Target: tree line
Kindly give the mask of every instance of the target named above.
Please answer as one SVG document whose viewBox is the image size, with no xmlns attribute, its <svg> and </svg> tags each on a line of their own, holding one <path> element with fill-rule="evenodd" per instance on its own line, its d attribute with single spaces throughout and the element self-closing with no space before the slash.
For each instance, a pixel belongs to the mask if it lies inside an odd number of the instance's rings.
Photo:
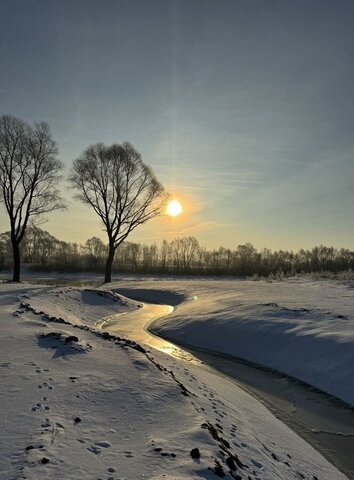
<svg viewBox="0 0 354 480">
<path fill-rule="evenodd" d="M 249 243 L 230 249 L 222 247 L 212 250 L 202 247 L 196 237 L 181 237 L 170 241 L 164 240 L 158 245 L 123 241 L 116 253 L 112 266 L 113 271 L 120 272 L 200 275 L 224 275 L 247 276 L 291 275 L 314 272 L 330 272 L 337 273 L 354 269 L 354 252 L 344 248 L 338 249 L 321 245 L 310 249 L 301 249 L 297 252 L 280 250 L 273 251 L 266 248 L 259 250 Z M 32 270 L 69 272 L 102 271 L 110 247 L 97 237 L 92 237 L 82 244 L 61 241 L 39 227 L 28 227 L 21 246 L 22 259 Z M 0 235 L 0 268 L 11 268 L 11 232 L 5 232 Z"/>
<path fill-rule="evenodd" d="M 94 211 L 99 218 L 107 237 L 107 245 L 98 238 L 92 237 L 83 245 L 59 241 L 37 226 L 43 221 L 43 215 L 67 207 L 58 186 L 61 180 L 64 165 L 58 158 L 58 148 L 47 123 L 42 122 L 31 125 L 11 115 L 3 115 L 0 119 L 0 201 L 9 219 L 10 230 L 0 237 L 0 267 L 12 266 L 14 282 L 20 281 L 21 260 L 31 264 L 33 268 L 67 271 L 104 270 L 105 283 L 111 281 L 112 268 L 121 271 L 202 274 L 260 275 L 265 276 L 279 272 L 286 274 L 326 270 L 336 272 L 353 268 L 353 251 L 322 246 L 296 252 L 262 250 L 258 251 L 249 243 L 238 246 L 235 250 L 222 248 L 210 251 L 201 247 L 196 237 L 177 238 L 168 243 L 165 239 L 160 246 L 129 242 L 127 238 L 136 228 L 162 213 L 168 198 L 168 194 L 149 166 L 144 163 L 139 152 L 128 142 L 108 146 L 100 143 L 88 146 L 79 157 L 73 160 L 68 180 L 76 193 L 76 198 Z"/>
</svg>

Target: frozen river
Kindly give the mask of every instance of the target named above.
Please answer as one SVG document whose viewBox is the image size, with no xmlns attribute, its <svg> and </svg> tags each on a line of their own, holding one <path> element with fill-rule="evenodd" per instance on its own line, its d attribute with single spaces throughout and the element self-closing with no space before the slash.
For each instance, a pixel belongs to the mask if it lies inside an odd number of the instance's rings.
<svg viewBox="0 0 354 480">
<path fill-rule="evenodd" d="M 218 354 L 214 352 L 198 349 L 188 345 L 177 345 L 154 334 L 153 329 L 153 322 L 159 318 L 169 315 L 173 310 L 172 306 L 167 305 L 144 303 L 142 308 L 131 312 L 112 315 L 104 318 L 98 322 L 97 327 L 124 336 L 155 349 L 187 362 L 191 362 L 237 384 L 264 404 L 277 417 L 319 451 L 332 463 L 350 478 L 354 478 L 354 412 L 339 401 L 305 384 L 287 376 L 233 357 Z"/>
</svg>

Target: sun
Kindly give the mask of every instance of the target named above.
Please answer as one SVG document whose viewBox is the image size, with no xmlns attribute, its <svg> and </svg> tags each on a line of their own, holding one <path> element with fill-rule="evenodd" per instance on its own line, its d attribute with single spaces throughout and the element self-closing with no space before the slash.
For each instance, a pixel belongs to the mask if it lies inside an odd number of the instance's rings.
<svg viewBox="0 0 354 480">
<path fill-rule="evenodd" d="M 179 215 L 183 210 L 183 209 L 180 203 L 176 200 L 172 200 L 168 202 L 168 203 L 166 211 L 168 215 L 174 217 Z"/>
</svg>

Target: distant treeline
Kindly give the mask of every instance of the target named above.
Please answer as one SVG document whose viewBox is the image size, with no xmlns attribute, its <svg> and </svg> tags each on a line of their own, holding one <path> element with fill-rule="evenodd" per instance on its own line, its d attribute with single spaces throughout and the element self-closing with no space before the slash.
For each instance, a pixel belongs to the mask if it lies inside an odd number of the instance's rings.
<svg viewBox="0 0 354 480">
<path fill-rule="evenodd" d="M 344 248 L 338 249 L 321 245 L 308 250 L 301 249 L 297 252 L 280 250 L 274 251 L 267 249 L 258 250 L 249 243 L 239 246 L 234 250 L 221 247 L 215 250 L 208 250 L 202 247 L 196 237 L 182 237 L 169 241 L 163 240 L 160 245 L 153 244 L 149 245 L 125 241 L 116 252 L 113 267 L 114 272 L 131 272 L 169 274 L 258 276 L 281 275 L 293 275 L 301 273 L 321 272 L 325 271 L 337 273 L 354 269 L 354 251 Z M 23 262 L 29 264 L 30 269 L 40 271 L 78 272 L 103 270 L 108 248 L 98 237 L 89 238 L 84 245 L 61 241 L 38 227 L 29 227 L 21 244 L 21 257 Z M 0 269 L 10 268 L 12 263 L 11 245 L 9 232 L 0 234 Z"/>
</svg>

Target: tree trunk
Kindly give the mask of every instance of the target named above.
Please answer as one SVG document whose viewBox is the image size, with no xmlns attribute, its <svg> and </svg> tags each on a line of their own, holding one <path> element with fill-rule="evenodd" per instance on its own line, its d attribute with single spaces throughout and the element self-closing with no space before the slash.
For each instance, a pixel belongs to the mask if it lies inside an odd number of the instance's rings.
<svg viewBox="0 0 354 480">
<path fill-rule="evenodd" d="M 109 252 L 108 257 L 106 262 L 105 273 L 105 283 L 110 283 L 111 281 L 111 275 L 112 265 L 115 253 L 115 249 L 113 244 L 110 244 L 109 247 Z"/>
<path fill-rule="evenodd" d="M 12 242 L 13 252 L 13 281 L 16 282 L 20 282 L 20 252 L 19 243 L 15 242 Z"/>
</svg>

